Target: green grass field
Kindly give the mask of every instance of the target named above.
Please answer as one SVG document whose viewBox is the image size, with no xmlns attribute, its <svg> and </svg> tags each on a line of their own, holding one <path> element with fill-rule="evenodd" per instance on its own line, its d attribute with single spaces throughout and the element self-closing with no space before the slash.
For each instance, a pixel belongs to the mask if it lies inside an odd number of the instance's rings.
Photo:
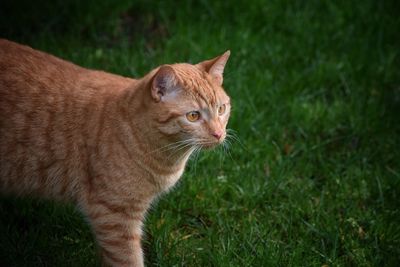
<svg viewBox="0 0 400 267">
<path fill-rule="evenodd" d="M 218 151 L 204 152 L 191 161 L 184 176 L 174 190 L 155 203 L 146 221 L 144 246 L 147 266 L 255 266 L 400 266 L 400 5 L 398 1 L 344 1 L 276 1 L 162 1 L 156 2 L 144 1 L 45 1 L 40 4 L 8 0 L 0 2 L 0 36 L 24 43 L 89 68 L 101 69 L 128 76 L 139 77 L 160 64 L 179 62 L 196 62 L 216 56 L 230 48 L 232 54 L 225 73 L 225 87 L 234 102 L 229 128 L 234 130 L 240 141 L 233 140 L 228 154 Z M 0 202 L 0 266 L 97 266 L 95 245 L 89 229 L 80 214 L 72 207 L 43 201 L 3 197 Z"/>
</svg>

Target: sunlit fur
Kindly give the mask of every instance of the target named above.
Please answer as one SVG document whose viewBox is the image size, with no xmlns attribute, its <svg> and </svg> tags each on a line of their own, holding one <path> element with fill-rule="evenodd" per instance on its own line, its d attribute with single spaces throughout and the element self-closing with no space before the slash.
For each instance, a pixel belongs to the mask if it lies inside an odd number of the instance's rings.
<svg viewBox="0 0 400 267">
<path fill-rule="evenodd" d="M 229 56 L 229 51 L 214 59 L 205 61 L 196 65 L 184 64 L 165 65 L 152 70 L 141 79 L 131 79 L 99 71 L 89 70 L 36 50 L 4 40 L 0 40 L 0 190 L 4 193 L 35 196 L 72 202 L 76 204 L 90 223 L 99 245 L 104 264 L 110 266 L 144 266 L 141 246 L 142 226 L 145 214 L 153 199 L 173 186 L 183 173 L 185 165 L 190 155 L 201 148 L 212 147 L 223 142 L 227 134 L 225 129 L 229 118 L 230 108 L 229 98 L 222 88 L 223 69 Z M 191 111 L 199 111 L 201 115 L 199 121 L 189 122 L 185 115 Z M 219 115 L 217 110 L 220 104 L 227 104 L 226 113 Z"/>
</svg>

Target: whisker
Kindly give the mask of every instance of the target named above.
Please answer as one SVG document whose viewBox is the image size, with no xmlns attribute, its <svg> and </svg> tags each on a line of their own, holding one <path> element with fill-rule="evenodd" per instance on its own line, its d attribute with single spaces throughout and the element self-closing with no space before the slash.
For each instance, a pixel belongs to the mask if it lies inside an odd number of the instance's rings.
<svg viewBox="0 0 400 267">
<path fill-rule="evenodd" d="M 235 161 L 234 160 L 230 151 L 230 148 L 231 144 L 229 140 L 225 139 L 223 143 L 222 144 L 223 147 L 226 154 L 228 154 L 228 155 L 231 159 L 231 160 Z"/>
<path fill-rule="evenodd" d="M 173 143 L 168 144 L 164 146 L 151 151 L 146 154 L 147 155 L 158 152 L 161 152 L 169 150 L 169 149 L 174 147 L 180 144 L 185 143 L 188 141 L 186 140 L 180 140 L 182 141 L 178 141 Z"/>
<path fill-rule="evenodd" d="M 173 151 L 172 152 L 169 156 L 172 157 L 179 153 L 181 151 L 192 146 L 194 146 L 193 142 L 187 142 L 189 143 L 182 144 L 179 146 L 173 149 L 175 150 Z M 184 154 L 186 154 L 185 152 Z M 190 152 L 190 149 L 189 150 Z"/>
<path fill-rule="evenodd" d="M 221 146 L 218 147 L 219 160 L 219 164 L 220 168 L 222 167 L 222 163 L 224 159 L 225 149 L 224 143 L 222 143 Z"/>
<path fill-rule="evenodd" d="M 231 139 L 237 142 L 243 149 L 248 150 L 247 148 L 240 139 L 235 130 L 231 129 L 227 129 L 227 132 L 226 139 L 230 138 Z"/>
<path fill-rule="evenodd" d="M 197 165 L 198 159 L 201 149 L 201 147 L 197 145 L 194 148 L 194 150 L 191 156 L 191 159 L 194 161 L 193 166 L 194 170 L 194 174 L 198 173 L 197 172 Z"/>
<path fill-rule="evenodd" d="M 181 146 L 186 147 L 186 145 L 194 145 L 194 142 L 192 141 L 196 141 L 192 138 L 188 139 L 182 140 L 169 144 L 168 144 L 160 148 L 158 148 L 154 150 L 147 153 L 146 155 L 149 155 L 157 152 L 162 153 L 160 152 L 165 152 L 171 150 L 179 149 Z"/>
</svg>

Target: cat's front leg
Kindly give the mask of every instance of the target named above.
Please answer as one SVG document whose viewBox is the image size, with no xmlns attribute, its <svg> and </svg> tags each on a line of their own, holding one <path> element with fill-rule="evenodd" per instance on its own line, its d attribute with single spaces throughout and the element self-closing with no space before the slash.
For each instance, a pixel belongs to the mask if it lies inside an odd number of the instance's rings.
<svg viewBox="0 0 400 267">
<path fill-rule="evenodd" d="M 96 208 L 87 213 L 99 246 L 104 266 L 121 267 L 143 267 L 144 265 L 142 248 L 141 247 L 141 228 L 145 210 L 130 208 L 126 208 L 110 203 L 108 203 L 103 201 L 96 204 Z"/>
</svg>

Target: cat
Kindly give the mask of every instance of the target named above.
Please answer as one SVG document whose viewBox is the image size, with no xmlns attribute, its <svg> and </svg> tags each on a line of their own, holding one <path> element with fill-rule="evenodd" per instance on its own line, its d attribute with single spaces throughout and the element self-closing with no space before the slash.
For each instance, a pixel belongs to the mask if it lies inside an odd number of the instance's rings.
<svg viewBox="0 0 400 267">
<path fill-rule="evenodd" d="M 230 50 L 215 58 L 194 65 L 185 63 L 162 65 L 152 70 L 142 78 L 132 79 L 100 71 L 86 69 L 43 52 L 0 38 L 0 190 L 3 194 L 30 195 L 74 203 L 87 219 L 96 238 L 103 264 L 107 266 L 144 266 L 141 244 L 143 220 L 147 210 L 154 199 L 171 188 L 182 175 L 189 156 L 197 149 L 214 147 L 224 142 L 231 108 L 229 97 L 222 87 L 224 68 L 230 55 Z"/>
</svg>

